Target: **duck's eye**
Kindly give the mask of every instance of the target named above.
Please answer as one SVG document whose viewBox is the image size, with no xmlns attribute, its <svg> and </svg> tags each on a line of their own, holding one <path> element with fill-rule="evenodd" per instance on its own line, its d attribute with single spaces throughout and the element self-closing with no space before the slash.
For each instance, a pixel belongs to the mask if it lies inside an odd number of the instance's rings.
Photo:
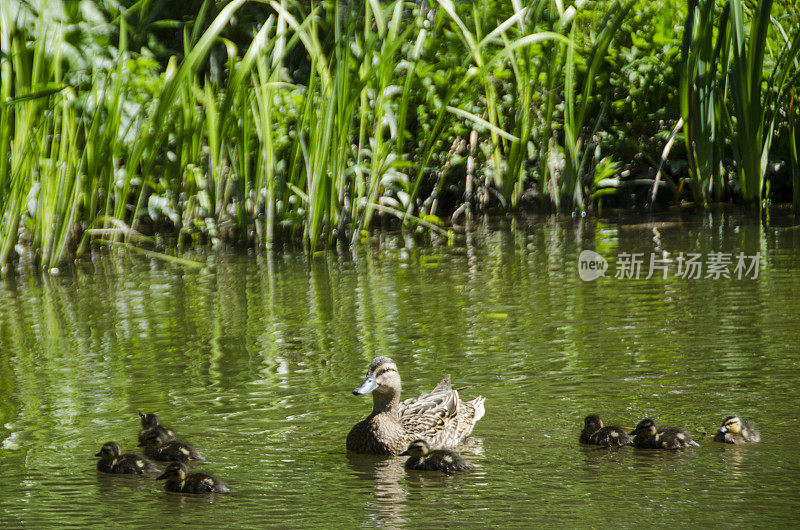
<svg viewBox="0 0 800 530">
<path fill-rule="evenodd" d="M 375 374 L 376 379 L 377 378 L 384 375 L 385 374 L 391 372 L 396 372 L 395 368 L 388 367 L 381 370 Z"/>
</svg>

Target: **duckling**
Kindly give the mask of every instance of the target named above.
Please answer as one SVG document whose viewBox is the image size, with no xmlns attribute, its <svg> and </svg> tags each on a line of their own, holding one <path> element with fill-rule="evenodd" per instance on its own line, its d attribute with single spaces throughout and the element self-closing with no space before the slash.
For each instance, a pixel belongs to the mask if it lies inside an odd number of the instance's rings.
<svg viewBox="0 0 800 530">
<path fill-rule="evenodd" d="M 130 453 L 121 454 L 121 447 L 116 442 L 107 442 L 101 448 L 100 452 L 96 453 L 95 456 L 100 458 L 97 464 L 97 470 L 105 473 L 124 474 L 137 474 L 161 472 L 161 470 L 148 460 L 138 455 Z"/>
<path fill-rule="evenodd" d="M 196 472 L 190 474 L 186 465 L 180 462 L 174 462 L 165 469 L 164 473 L 158 476 L 155 480 L 162 480 L 166 479 L 165 490 L 173 492 L 197 494 L 210 493 L 228 493 L 230 490 L 224 483 L 209 474 Z"/>
<path fill-rule="evenodd" d="M 155 432 L 161 433 L 165 439 L 171 440 L 176 438 L 174 431 L 161 425 L 157 417 L 154 413 L 147 413 L 139 412 L 142 428 L 138 435 L 138 440 L 140 444 L 143 442 Z"/>
<path fill-rule="evenodd" d="M 169 438 L 168 434 L 155 429 L 149 433 L 138 445 L 143 446 L 145 455 L 155 460 L 178 462 L 186 462 L 192 460 L 202 461 L 205 460 L 193 447 L 186 443 L 179 440 Z"/>
<path fill-rule="evenodd" d="M 754 424 L 748 420 L 743 420 L 735 415 L 729 415 L 724 418 L 723 424 L 714 436 L 714 441 L 735 444 L 740 444 L 760 442 L 760 433 Z"/>
<path fill-rule="evenodd" d="M 441 471 L 447 474 L 451 474 L 457 471 L 468 470 L 472 469 L 472 466 L 466 462 L 463 458 L 453 451 L 444 449 L 431 450 L 427 442 L 422 439 L 417 439 L 410 444 L 407 450 L 400 454 L 400 456 L 410 455 L 410 458 L 406 461 L 405 468 L 413 470 Z"/>
<path fill-rule="evenodd" d="M 692 446 L 698 446 L 700 445 L 693 441 L 690 434 L 683 429 L 671 427 L 659 428 L 658 424 L 653 420 L 648 418 L 640 421 L 634 430 L 629 434 L 634 436 L 633 445 L 638 448 L 667 449 L 677 449 Z"/>
<path fill-rule="evenodd" d="M 619 446 L 632 445 L 632 442 L 627 432 L 621 428 L 616 426 L 605 426 L 599 415 L 593 414 L 586 417 L 584 420 L 585 425 L 582 431 L 579 439 L 580 443 L 587 444 L 597 445 L 605 447 L 614 447 Z"/>
</svg>

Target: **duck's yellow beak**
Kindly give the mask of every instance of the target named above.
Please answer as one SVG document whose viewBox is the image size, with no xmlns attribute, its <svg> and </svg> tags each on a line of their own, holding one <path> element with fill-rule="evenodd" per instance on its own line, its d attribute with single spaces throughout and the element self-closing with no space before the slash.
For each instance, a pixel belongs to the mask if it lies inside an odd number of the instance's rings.
<svg viewBox="0 0 800 530">
<path fill-rule="evenodd" d="M 369 393 L 375 390 L 378 386 L 374 375 L 369 374 L 362 384 L 352 391 L 354 395 L 361 395 Z"/>
</svg>

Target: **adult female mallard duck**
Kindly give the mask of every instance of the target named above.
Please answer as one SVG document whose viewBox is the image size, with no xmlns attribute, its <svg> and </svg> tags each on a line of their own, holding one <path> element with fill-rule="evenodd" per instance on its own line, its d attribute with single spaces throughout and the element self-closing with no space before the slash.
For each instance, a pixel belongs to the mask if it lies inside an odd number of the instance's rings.
<svg viewBox="0 0 800 530">
<path fill-rule="evenodd" d="M 447 474 L 451 474 L 455 472 L 472 469 L 472 466 L 465 461 L 462 457 L 453 451 L 445 449 L 441 449 L 431 450 L 427 442 L 422 439 L 417 439 L 410 444 L 407 450 L 400 454 L 400 456 L 410 455 L 405 464 L 406 469 L 417 470 L 441 471 Z"/>
<path fill-rule="evenodd" d="M 579 439 L 580 443 L 587 444 L 597 445 L 605 447 L 614 447 L 619 446 L 632 445 L 632 442 L 627 432 L 622 428 L 615 426 L 604 426 L 602 419 L 596 414 L 590 414 L 584 420 L 584 426 Z"/>
<path fill-rule="evenodd" d="M 124 474 L 139 474 L 160 472 L 161 470 L 148 460 L 138 455 L 130 453 L 122 453 L 121 447 L 116 442 L 107 442 L 102 446 L 100 451 L 94 455 L 101 458 L 97 464 L 97 470 L 105 473 Z"/>
<path fill-rule="evenodd" d="M 484 414 L 484 398 L 479 396 L 468 402 L 461 401 L 457 390 L 452 388 L 448 375 L 429 393 L 400 402 L 401 380 L 395 362 L 386 356 L 373 358 L 369 366 L 366 380 L 352 392 L 357 396 L 373 392 L 373 411 L 350 430 L 346 440 L 347 450 L 357 453 L 388 455 L 398 455 L 407 449 L 411 441 L 421 439 L 435 447 L 454 447 L 471 433 L 475 424 Z"/>
<path fill-rule="evenodd" d="M 163 438 L 171 440 L 175 438 L 175 434 L 172 430 L 161 425 L 157 417 L 154 413 L 147 413 L 139 412 L 142 428 L 138 435 L 138 440 L 140 444 L 157 433 Z"/>
<path fill-rule="evenodd" d="M 145 437 L 138 445 L 143 446 L 145 455 L 155 460 L 177 462 L 186 462 L 192 460 L 196 460 L 201 461 L 205 460 L 193 447 L 186 443 L 176 439 L 172 439 L 164 433 L 158 430 L 154 430 Z"/>
<path fill-rule="evenodd" d="M 164 473 L 157 477 L 156 480 L 166 480 L 165 486 L 165 490 L 173 492 L 197 494 L 210 493 L 228 493 L 230 490 L 224 483 L 209 474 L 196 472 L 190 473 L 186 465 L 180 462 L 176 462 L 171 464 L 165 469 Z"/>
<path fill-rule="evenodd" d="M 730 415 L 725 417 L 722 425 L 719 430 L 715 433 L 714 441 L 735 444 L 740 444 L 751 443 L 760 441 L 760 434 L 758 430 L 752 422 L 748 420 L 742 420 L 736 415 Z"/>
<path fill-rule="evenodd" d="M 678 449 L 691 446 L 700 446 L 692 438 L 688 432 L 680 428 L 668 427 L 660 428 L 654 420 L 648 418 L 641 421 L 630 434 L 634 436 L 633 445 L 638 448 L 665 449 Z"/>
</svg>

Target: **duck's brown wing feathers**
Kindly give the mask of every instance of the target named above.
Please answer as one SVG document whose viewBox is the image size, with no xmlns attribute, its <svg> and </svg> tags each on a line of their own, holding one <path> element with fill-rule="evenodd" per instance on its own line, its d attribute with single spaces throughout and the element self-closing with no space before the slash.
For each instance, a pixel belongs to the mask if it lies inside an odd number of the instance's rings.
<svg viewBox="0 0 800 530">
<path fill-rule="evenodd" d="M 460 404 L 460 399 L 458 393 L 450 388 L 449 377 L 446 377 L 436 388 L 434 392 L 405 400 L 399 406 L 400 418 L 409 438 L 423 438 L 435 447 L 441 444 L 442 435 L 447 433 L 454 429 L 458 422 L 458 415 Z"/>
</svg>

